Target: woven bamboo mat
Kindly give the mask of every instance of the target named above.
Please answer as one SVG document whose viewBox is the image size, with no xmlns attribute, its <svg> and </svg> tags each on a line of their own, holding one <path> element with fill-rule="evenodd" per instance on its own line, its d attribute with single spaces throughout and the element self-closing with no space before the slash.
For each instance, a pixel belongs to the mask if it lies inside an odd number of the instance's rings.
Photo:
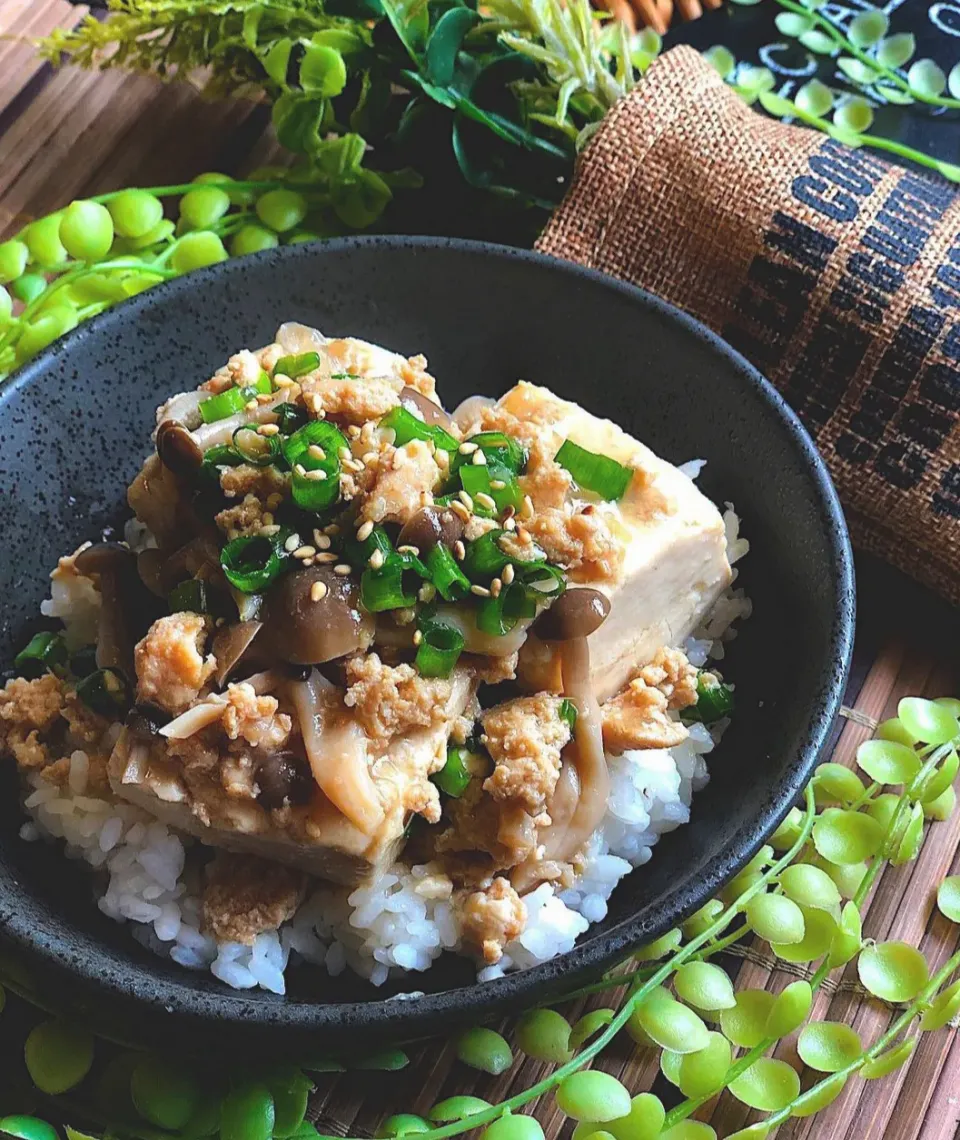
<svg viewBox="0 0 960 1140">
<path fill-rule="evenodd" d="M 187 87 L 162 89 L 149 78 L 55 70 L 37 60 L 28 38 L 77 21 L 83 11 L 62 0 L 0 0 L 0 231 L 7 232 L 77 196 L 132 184 L 172 183 L 209 169 L 235 173 L 270 160 L 276 149 L 266 133 L 266 109 L 246 103 L 207 103 Z M 860 561 L 862 597 L 855 672 L 847 703 L 858 715 L 843 722 L 833 758 L 849 764 L 873 722 L 893 714 L 900 696 L 960 694 L 957 616 L 885 569 Z M 908 1066 L 883 1082 L 854 1081 L 830 1108 L 811 1120 L 793 1122 L 779 1132 L 783 1140 L 826 1136 L 847 1140 L 960 1140 L 960 1035 L 955 1028 L 924 1036 Z M 321 1079 L 312 1107 L 323 1132 L 371 1136 L 382 1117 L 399 1110 L 422 1110 L 445 1095 L 468 1092 L 497 1101 L 536 1081 L 545 1070 L 538 1062 L 522 1060 L 500 1077 L 477 1076 L 458 1065 L 449 1046 L 439 1042 L 420 1048 L 411 1067 L 398 1074 L 355 1074 Z M 865 933 L 874 938 L 899 938 L 921 946 L 934 967 L 953 951 L 957 932 L 933 910 L 933 890 L 943 875 L 960 871 L 960 812 L 950 822 L 933 825 L 918 862 L 882 876 L 870 901 Z M 864 998 L 849 970 L 838 985 L 824 988 L 815 1014 L 853 1024 L 867 1040 L 873 1040 L 891 1018 L 891 1010 Z M 602 1067 L 622 1078 L 634 1092 L 652 1087 L 668 1100 L 671 1094 L 650 1056 L 621 1044 L 602 1059 Z M 777 964 L 748 948 L 727 964 L 739 973 L 739 985 L 778 991 L 802 971 Z M 744 1126 L 750 1114 L 727 1096 L 699 1113 L 723 1134 Z M 568 1135 L 550 1099 L 536 1109 L 549 1139 Z M 784 1057 L 799 1066 L 790 1041 L 781 1046 Z M 588 1009 L 610 1002 L 608 994 L 583 1006 Z"/>
</svg>

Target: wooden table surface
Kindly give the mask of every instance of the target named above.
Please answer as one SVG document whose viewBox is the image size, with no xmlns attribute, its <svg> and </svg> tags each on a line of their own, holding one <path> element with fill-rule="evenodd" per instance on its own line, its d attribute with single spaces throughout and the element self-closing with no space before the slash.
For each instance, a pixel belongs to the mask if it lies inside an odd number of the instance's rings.
<svg viewBox="0 0 960 1140">
<path fill-rule="evenodd" d="M 206 103 L 187 86 L 162 87 L 149 77 L 57 71 L 37 59 L 29 39 L 78 20 L 84 11 L 61 0 L 0 0 L 0 228 L 5 234 L 76 197 L 124 186 L 179 183 L 206 169 L 235 174 L 271 159 L 276 149 L 268 134 L 266 109 L 247 103 Z M 888 569 L 866 559 L 858 559 L 861 598 L 855 669 L 847 703 L 871 719 L 892 716 L 899 698 L 908 694 L 960 694 L 957 654 L 958 614 Z M 960 1140 L 960 1038 L 955 1027 L 923 1037 L 909 1065 L 884 1082 L 852 1081 L 837 1102 L 812 1120 L 796 1120 L 781 1130 L 783 1138 L 829 1137 L 846 1140 Z M 527 1059 L 499 1078 L 479 1078 L 457 1065 L 447 1045 L 425 1047 L 413 1070 L 377 1077 L 377 1097 L 369 1096 L 369 1079 L 325 1078 L 312 1105 L 323 1131 L 369 1136 L 386 1112 L 423 1108 L 456 1090 L 499 1099 L 537 1079 L 541 1066 Z M 870 903 L 865 932 L 875 938 L 902 938 L 921 946 L 933 964 L 954 950 L 957 930 L 938 917 L 931 902 L 934 886 L 946 874 L 960 872 L 960 814 L 932 827 L 919 861 L 884 876 Z M 820 993 L 816 1015 L 849 1021 L 870 1041 L 890 1019 L 891 1010 L 863 999 L 848 971 L 840 983 Z M 649 1087 L 656 1074 L 650 1056 L 620 1048 L 604 1058 L 603 1067 L 621 1076 L 635 1092 Z M 778 989 L 798 975 L 750 952 L 738 961 L 742 985 Z M 726 1096 L 698 1114 L 713 1122 L 721 1136 L 743 1126 L 750 1118 L 744 1107 Z M 870 733 L 862 723 L 845 721 L 834 757 L 850 764 L 856 745 Z M 536 1110 L 550 1140 L 562 1131 L 551 1100 Z M 797 1062 L 791 1041 L 781 1045 L 782 1055 Z M 658 1093 L 669 1089 L 659 1077 Z"/>
</svg>

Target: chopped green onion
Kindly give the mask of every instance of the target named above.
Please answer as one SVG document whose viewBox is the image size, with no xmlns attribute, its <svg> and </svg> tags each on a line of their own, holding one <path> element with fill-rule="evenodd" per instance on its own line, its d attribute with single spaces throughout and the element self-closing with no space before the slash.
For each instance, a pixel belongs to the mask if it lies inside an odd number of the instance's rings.
<svg viewBox="0 0 960 1140">
<path fill-rule="evenodd" d="M 320 358 L 318 352 L 307 352 L 300 354 L 293 354 L 281 357 L 277 362 L 274 368 L 274 375 L 284 375 L 290 378 L 295 379 L 317 369 L 320 364 Z"/>
<path fill-rule="evenodd" d="M 293 501 L 303 509 L 316 513 L 326 511 L 338 501 L 340 493 L 339 477 L 341 469 L 340 450 L 349 447 L 346 437 L 332 424 L 324 420 L 309 421 L 282 443 L 283 456 L 294 470 L 291 485 Z M 310 451 L 314 445 L 324 453 L 322 459 Z M 295 469 L 299 464 L 307 474 L 301 474 Z"/>
<path fill-rule="evenodd" d="M 420 629 L 422 636 L 417 652 L 414 664 L 422 676 L 444 678 L 450 675 L 464 647 L 464 638 L 462 633 L 454 626 L 431 620 L 427 622 L 421 622 Z"/>
<path fill-rule="evenodd" d="M 461 465 L 458 473 L 464 490 L 470 495 L 474 502 L 473 512 L 476 516 L 486 518 L 494 517 L 496 510 L 484 505 L 477 500 L 480 494 L 492 497 L 490 476 L 485 465 Z"/>
<path fill-rule="evenodd" d="M 689 723 L 698 721 L 706 725 L 710 725 L 730 715 L 734 709 L 733 688 L 723 683 L 712 671 L 700 670 L 697 680 L 697 690 L 698 700 L 696 705 L 681 712 L 681 719 Z"/>
<path fill-rule="evenodd" d="M 509 468 L 497 462 L 488 462 L 486 469 L 490 479 L 491 488 L 489 492 L 495 501 L 498 513 L 502 514 L 511 506 L 516 513 L 521 509 L 523 501 L 523 494 L 516 476 Z"/>
<path fill-rule="evenodd" d="M 272 394 L 273 390 L 273 385 L 269 374 L 261 368 L 257 381 L 245 390 L 249 393 L 252 392 L 256 394 Z"/>
<path fill-rule="evenodd" d="M 345 560 L 353 566 L 364 567 L 368 565 L 371 558 L 378 549 L 384 556 L 383 566 L 392 557 L 397 557 L 393 544 L 384 528 L 378 525 L 373 528 L 365 540 L 357 539 L 356 532 L 346 540 L 344 548 Z"/>
<path fill-rule="evenodd" d="M 561 568 L 547 562 L 531 564 L 518 561 L 514 563 L 521 580 L 528 589 L 528 594 L 541 602 L 546 598 L 554 598 L 565 591 L 566 585 L 565 575 Z"/>
<path fill-rule="evenodd" d="M 180 583 L 168 594 L 168 605 L 171 613 L 182 612 L 191 612 L 201 614 L 209 613 L 207 583 L 199 579 L 191 578 Z"/>
<path fill-rule="evenodd" d="M 424 559 L 428 579 L 436 588 L 441 597 L 448 602 L 458 601 L 470 593 L 470 582 L 462 571 L 448 548 L 441 543 L 437 543 L 430 550 Z"/>
<path fill-rule="evenodd" d="M 34 635 L 25 647 L 14 658 L 14 667 L 18 675 L 32 679 L 39 677 L 47 670 L 55 672 L 66 667 L 68 656 L 66 646 L 61 635 L 46 630 Z"/>
<path fill-rule="evenodd" d="M 216 468 L 223 466 L 238 466 L 244 463 L 243 457 L 233 445 L 221 444 L 210 448 L 204 453 L 203 466 L 206 470 L 211 470 L 216 474 Z"/>
<path fill-rule="evenodd" d="M 207 424 L 227 418 L 241 412 L 251 397 L 246 390 L 238 387 L 233 387 L 199 402 L 199 408 L 202 419 Z"/>
<path fill-rule="evenodd" d="M 274 410 L 278 418 L 277 422 L 282 435 L 291 435 L 307 423 L 309 418 L 305 410 L 292 403 L 287 402 L 276 406 Z"/>
<path fill-rule="evenodd" d="M 483 451 L 488 463 L 494 462 L 507 468 L 515 474 L 521 473 L 527 461 L 526 451 L 518 441 L 497 430 L 480 433 L 470 437 L 466 442 L 474 444 Z M 472 463 L 472 455 L 458 452 L 451 466 L 451 474 L 455 474 L 462 466 Z"/>
<path fill-rule="evenodd" d="M 77 696 L 92 710 L 107 717 L 114 717 L 129 704 L 127 685 L 122 676 L 116 671 L 109 669 L 101 669 L 82 679 L 76 686 Z"/>
<path fill-rule="evenodd" d="M 357 374 L 346 372 L 331 373 L 331 379 L 351 379 L 355 380 L 360 378 L 359 374 Z"/>
<path fill-rule="evenodd" d="M 366 568 L 361 576 L 361 603 L 368 612 L 376 613 L 394 609 L 412 607 L 417 601 L 416 593 L 406 593 L 403 578 L 406 567 L 403 559 L 396 554 L 385 562 L 384 566 L 377 570 Z"/>
<path fill-rule="evenodd" d="M 259 434 L 255 425 L 242 425 L 233 432 L 233 447 L 243 462 L 258 467 L 266 467 L 274 463 L 281 453 L 281 443 L 278 436 L 266 436 Z"/>
<path fill-rule="evenodd" d="M 491 578 L 497 575 L 513 560 L 500 547 L 499 540 L 505 532 L 500 529 L 492 529 L 468 544 L 462 564 L 463 571 L 470 579 L 483 578 Z"/>
<path fill-rule="evenodd" d="M 559 715 L 562 720 L 566 721 L 572 734 L 576 725 L 578 713 L 577 707 L 571 699 L 564 698 L 561 702 L 559 711 Z"/>
<path fill-rule="evenodd" d="M 221 567 L 228 581 L 238 590 L 247 594 L 260 592 L 273 582 L 283 570 L 289 557 L 283 545 L 290 532 L 282 529 L 277 535 L 270 537 L 260 535 L 246 536 L 235 539 L 225 545 L 220 554 Z"/>
<path fill-rule="evenodd" d="M 403 406 L 396 406 L 379 421 L 379 427 L 393 430 L 395 434 L 395 446 L 400 447 L 414 439 L 426 441 L 432 440 L 438 448 L 450 452 L 456 452 L 459 446 L 459 442 L 438 425 L 430 425 Z"/>
<path fill-rule="evenodd" d="M 472 776 L 465 763 L 465 759 L 468 754 L 466 749 L 455 747 L 449 747 L 447 751 L 447 757 L 443 768 L 432 776 L 432 780 L 443 793 L 453 798 L 459 798 L 467 788 L 471 780 Z"/>
<path fill-rule="evenodd" d="M 588 451 L 568 439 L 562 444 L 555 457 L 556 462 L 569 472 L 580 487 L 593 491 L 605 500 L 616 501 L 623 497 L 634 473 L 632 468 L 627 467 L 608 457 Z"/>
<path fill-rule="evenodd" d="M 537 604 L 531 590 L 520 581 L 516 580 L 508 586 L 502 588 L 498 596 L 483 599 L 476 613 L 476 623 L 478 630 L 492 636 L 503 636 L 511 631 L 520 619 L 535 617 L 537 610 Z"/>
</svg>

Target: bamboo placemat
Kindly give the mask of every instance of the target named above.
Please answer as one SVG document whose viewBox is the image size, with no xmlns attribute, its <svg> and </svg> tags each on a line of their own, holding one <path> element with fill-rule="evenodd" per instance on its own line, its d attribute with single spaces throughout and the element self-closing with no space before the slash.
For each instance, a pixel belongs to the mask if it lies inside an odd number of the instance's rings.
<svg viewBox="0 0 960 1140">
<path fill-rule="evenodd" d="M 0 0 L 0 231 L 6 233 L 73 198 L 130 184 L 150 185 L 186 180 L 202 170 L 241 171 L 273 159 L 276 149 L 266 131 L 266 109 L 247 103 L 208 103 L 187 87 L 162 88 L 149 78 L 55 70 L 38 61 L 27 40 L 59 25 L 73 25 L 84 12 L 62 0 Z M 854 679 L 847 700 L 856 715 L 843 723 L 833 758 L 851 765 L 857 745 L 870 735 L 870 723 L 893 714 L 900 696 L 960 694 L 957 646 L 958 616 L 891 573 L 861 559 L 862 599 Z M 778 1133 L 785 1140 L 825 1137 L 847 1140 L 960 1140 L 960 1035 L 955 1028 L 924 1036 L 909 1064 L 886 1081 L 853 1081 L 832 1106 L 812 1119 L 791 1122 Z M 479 1076 L 457 1064 L 450 1045 L 439 1042 L 418 1048 L 411 1067 L 397 1074 L 363 1073 L 321 1078 L 311 1108 L 322 1131 L 371 1137 L 380 1119 L 394 1111 L 422 1110 L 446 1095 L 469 1092 L 496 1101 L 540 1079 L 545 1066 L 523 1058 L 501 1077 Z M 921 946 L 934 966 L 954 951 L 957 930 L 934 912 L 933 891 L 944 874 L 960 872 L 960 812 L 950 821 L 933 825 L 918 861 L 882 876 L 869 903 L 865 933 L 874 938 L 900 938 Z M 825 987 L 814 1010 L 817 1016 L 850 1022 L 870 1041 L 888 1024 L 892 1010 L 864 998 L 849 967 L 838 987 Z M 604 1056 L 599 1066 L 621 1078 L 635 1092 L 652 1086 L 668 1101 L 673 1091 L 658 1075 L 653 1057 L 621 1043 Z M 798 976 L 799 968 L 785 968 L 748 948 L 726 963 L 739 974 L 738 985 L 778 991 Z M 742 1127 L 751 1116 L 741 1104 L 726 1096 L 699 1112 L 723 1134 Z M 549 1140 L 570 1133 L 549 1099 L 536 1110 Z M 583 1002 L 583 1008 L 596 1008 L 612 1001 L 610 994 Z M 799 1066 L 788 1041 L 782 1055 Z"/>
</svg>

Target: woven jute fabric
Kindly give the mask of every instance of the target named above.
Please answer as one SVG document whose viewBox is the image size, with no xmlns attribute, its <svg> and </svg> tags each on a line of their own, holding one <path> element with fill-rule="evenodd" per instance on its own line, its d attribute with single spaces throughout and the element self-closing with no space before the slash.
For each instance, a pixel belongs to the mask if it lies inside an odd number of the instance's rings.
<svg viewBox="0 0 960 1140">
<path fill-rule="evenodd" d="M 694 50 L 681 45 L 654 63 L 636 89 L 609 113 L 582 155 L 571 189 L 537 244 L 541 251 L 600 270 L 649 290 L 699 318 L 748 358 L 786 397 L 814 438 L 839 490 L 855 542 L 960 603 L 960 198 L 946 180 L 891 165 L 865 149 L 851 149 L 815 131 L 782 124 L 750 109 Z M 682 377 L 664 377 L 664 383 L 682 383 Z"/>
</svg>

